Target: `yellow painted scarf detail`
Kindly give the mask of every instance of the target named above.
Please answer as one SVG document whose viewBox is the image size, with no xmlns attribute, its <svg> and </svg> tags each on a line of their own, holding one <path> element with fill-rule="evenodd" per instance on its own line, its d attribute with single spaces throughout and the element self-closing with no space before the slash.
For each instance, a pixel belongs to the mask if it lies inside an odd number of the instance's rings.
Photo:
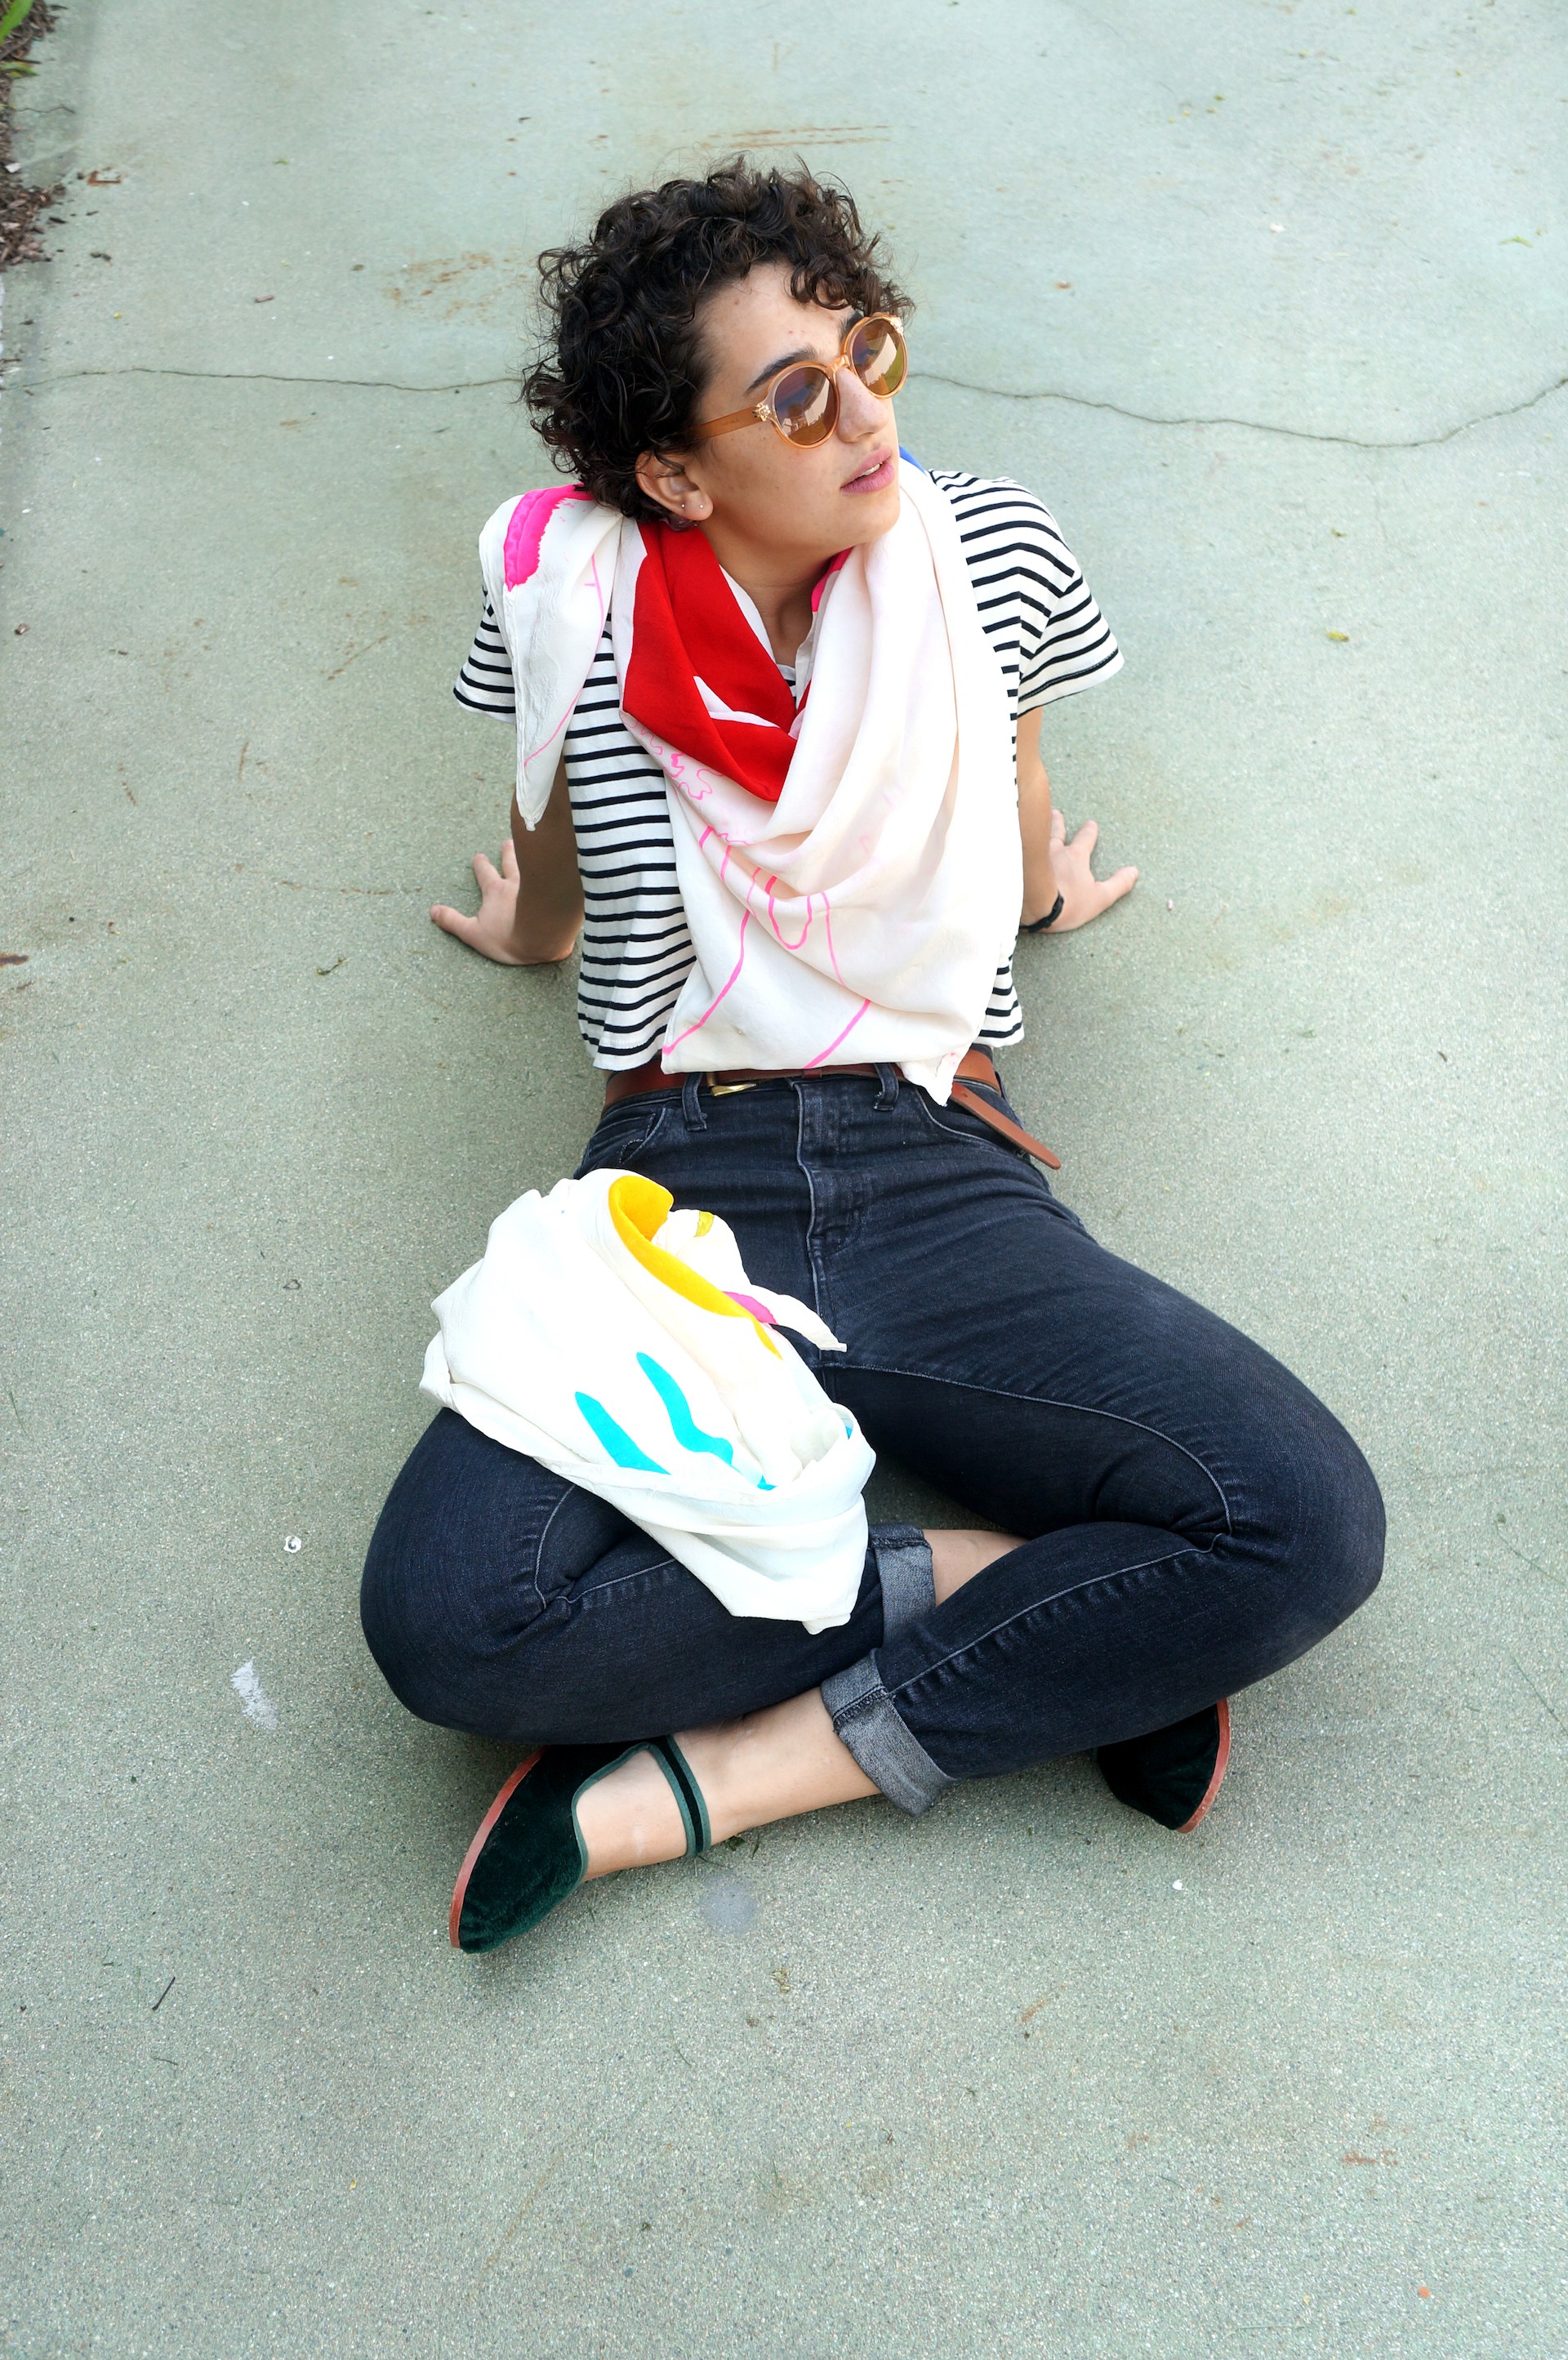
<svg viewBox="0 0 1568 2360">
<path fill-rule="evenodd" d="M 725 1293 L 674 1255 L 651 1241 L 674 1205 L 670 1191 L 638 1175 L 626 1174 L 612 1184 L 605 1199 L 616 1232 L 632 1255 L 652 1276 L 702 1309 L 723 1316 L 748 1320 L 760 1340 L 779 1358 L 778 1348 L 760 1323 Z M 711 1224 L 712 1216 L 701 1216 L 699 1232 L 704 1220 Z"/>
</svg>

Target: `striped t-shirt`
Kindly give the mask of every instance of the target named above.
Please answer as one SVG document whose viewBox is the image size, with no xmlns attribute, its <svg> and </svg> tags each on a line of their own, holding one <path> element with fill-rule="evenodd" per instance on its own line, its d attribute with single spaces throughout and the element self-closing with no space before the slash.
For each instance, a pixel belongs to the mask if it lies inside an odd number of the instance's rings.
<svg viewBox="0 0 1568 2360">
<path fill-rule="evenodd" d="M 600 1069 L 637 1067 L 655 1054 L 694 957 L 678 884 L 675 848 L 663 773 L 622 720 L 609 623 L 564 736 L 563 752 L 584 895 L 578 999 L 578 1023 Z M 931 479 L 953 503 L 984 629 L 1001 662 L 1016 730 L 1020 716 L 1117 671 L 1122 655 L 1051 514 L 1033 496 L 1011 481 L 932 470 Z M 508 656 L 487 596 L 478 631 L 453 691 L 460 703 L 474 710 L 513 718 L 516 696 Z M 993 1049 L 1021 1040 L 1023 1025 L 1009 959 L 999 967 L 978 1039 Z"/>
</svg>

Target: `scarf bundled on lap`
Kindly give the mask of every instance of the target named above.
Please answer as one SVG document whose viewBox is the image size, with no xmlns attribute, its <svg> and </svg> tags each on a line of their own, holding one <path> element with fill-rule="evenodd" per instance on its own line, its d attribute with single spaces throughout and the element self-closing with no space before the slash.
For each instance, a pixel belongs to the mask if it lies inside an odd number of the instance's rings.
<svg viewBox="0 0 1568 2360">
<path fill-rule="evenodd" d="M 861 1587 L 868 1535 L 862 1492 L 875 1460 L 854 1418 L 831 1400 L 779 1330 L 787 1326 L 825 1351 L 844 1349 L 810 1308 L 750 1281 L 729 1228 L 711 1213 L 673 1209 L 669 1192 L 636 1173 L 603 1170 L 519 1198 L 492 1224 L 485 1255 L 435 1301 L 440 1328 L 428 1348 L 421 1388 L 482 1432 L 613 1503 L 706 1584 L 733 1614 L 802 1622 L 812 1632 L 848 1621 Z"/>
<path fill-rule="evenodd" d="M 696 956 L 660 1049 L 670 1073 L 755 1066 L 785 1070 L 888 1062 L 945 1102 L 958 1060 L 976 1038 L 997 968 L 1011 948 L 1021 896 L 1021 858 L 1006 682 L 981 626 L 952 507 L 917 467 L 902 463 L 900 515 L 886 535 L 837 559 L 817 586 L 809 684 L 799 707 L 702 533 L 632 522 L 570 486 L 531 492 L 498 509 L 481 536 L 481 563 L 517 685 L 517 805 L 530 828 L 540 817 L 559 765 L 562 738 L 609 616 L 624 719 L 665 774 L 682 901 Z"/>
</svg>

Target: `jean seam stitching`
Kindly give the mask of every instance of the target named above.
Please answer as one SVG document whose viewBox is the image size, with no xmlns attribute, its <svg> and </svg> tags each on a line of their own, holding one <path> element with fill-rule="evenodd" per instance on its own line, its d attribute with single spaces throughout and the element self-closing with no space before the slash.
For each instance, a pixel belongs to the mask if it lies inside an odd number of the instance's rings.
<svg viewBox="0 0 1568 2360">
<path fill-rule="evenodd" d="M 568 1490 L 562 1493 L 551 1508 L 534 1550 L 534 1570 L 532 1579 L 539 1612 L 543 1613 L 547 1610 L 539 1577 L 542 1562 L 550 1534 L 554 1522 L 572 1496 L 572 1491 Z"/>
<path fill-rule="evenodd" d="M 942 1121 L 938 1111 L 925 1103 L 923 1097 L 918 1097 L 920 1110 L 931 1130 L 940 1138 L 968 1146 L 985 1148 L 988 1143 L 1007 1149 L 1010 1153 L 1020 1158 L 1033 1169 L 1032 1162 L 1027 1151 L 994 1132 L 989 1132 L 989 1140 L 976 1138 L 971 1133 Z M 1000 1091 L 996 1094 L 1003 1098 L 1002 1112 L 1014 1112 Z M 981 1118 L 970 1116 L 969 1120 L 979 1123 Z"/>
<path fill-rule="evenodd" d="M 791 1087 L 797 1102 L 797 1164 L 807 1183 L 809 1207 L 805 1241 L 805 1251 L 812 1285 L 812 1307 L 818 1317 L 830 1326 L 823 1311 L 822 1277 L 813 1239 L 816 1225 L 817 1196 L 803 1134 L 805 1117 L 805 1096 L 799 1083 L 791 1082 Z"/>
<path fill-rule="evenodd" d="M 548 1612 L 550 1604 L 573 1605 L 578 1601 L 554 1596 L 549 1602 L 545 1600 L 539 1576 L 550 1533 L 555 1520 L 573 1494 L 570 1489 L 552 1507 L 535 1549 L 535 1570 L 532 1581 L 540 1613 Z M 665 1557 L 648 1567 L 639 1568 L 594 1586 L 593 1595 L 605 1592 L 626 1581 L 638 1579 L 667 1565 L 673 1566 L 681 1561 L 668 1554 Z"/>
<path fill-rule="evenodd" d="M 653 1113 L 645 1129 L 638 1131 L 635 1128 L 629 1137 L 619 1143 L 625 1153 L 629 1155 L 640 1154 L 650 1145 L 663 1123 L 669 1109 L 661 1104 Z M 580 1163 L 585 1160 L 593 1137 L 597 1136 L 597 1127 L 585 1146 Z"/>
<path fill-rule="evenodd" d="M 577 1593 L 572 1600 L 558 1601 L 573 1606 L 588 1598 L 603 1596 L 611 1590 L 626 1582 L 640 1579 L 667 1567 L 679 1567 L 682 1562 L 670 1553 L 664 1557 L 646 1567 L 637 1568 L 605 1581 L 595 1583 L 590 1590 Z"/>
<path fill-rule="evenodd" d="M 993 1398 L 1025 1402 L 1040 1406 L 1055 1407 L 1123 1425 L 1148 1435 L 1176 1450 L 1203 1473 L 1214 1490 L 1224 1512 L 1226 1535 L 1235 1538 L 1235 1527 L 1228 1499 L 1223 1484 L 1198 1454 L 1174 1437 L 1139 1419 L 1054 1396 L 1035 1396 L 996 1386 L 981 1385 L 924 1371 L 908 1370 L 857 1360 L 839 1364 L 839 1371 L 890 1374 L 919 1382 L 948 1384 Z"/>
<path fill-rule="evenodd" d="M 885 1688 L 889 1699 L 915 1686 L 919 1681 L 942 1669 L 975 1647 L 979 1647 L 1043 1607 L 1053 1606 L 1099 1581 L 1122 1578 L 1167 1564 L 1187 1553 L 1210 1554 L 1214 1545 L 1208 1550 L 1191 1543 L 1162 1557 L 1133 1566 L 1104 1568 L 1068 1588 L 1040 1599 L 986 1630 L 969 1638 L 943 1656 L 924 1666 L 893 1689 Z"/>
</svg>

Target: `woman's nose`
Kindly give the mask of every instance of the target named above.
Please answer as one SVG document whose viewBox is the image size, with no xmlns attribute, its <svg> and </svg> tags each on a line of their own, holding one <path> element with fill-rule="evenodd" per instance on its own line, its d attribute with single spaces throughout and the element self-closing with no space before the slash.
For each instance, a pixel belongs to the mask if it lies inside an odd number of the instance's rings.
<svg viewBox="0 0 1568 2360">
<path fill-rule="evenodd" d="M 868 439 L 891 415 L 890 405 L 872 394 L 850 367 L 845 366 L 837 373 L 839 394 L 839 415 L 837 432 L 841 438 L 852 442 Z"/>
</svg>

